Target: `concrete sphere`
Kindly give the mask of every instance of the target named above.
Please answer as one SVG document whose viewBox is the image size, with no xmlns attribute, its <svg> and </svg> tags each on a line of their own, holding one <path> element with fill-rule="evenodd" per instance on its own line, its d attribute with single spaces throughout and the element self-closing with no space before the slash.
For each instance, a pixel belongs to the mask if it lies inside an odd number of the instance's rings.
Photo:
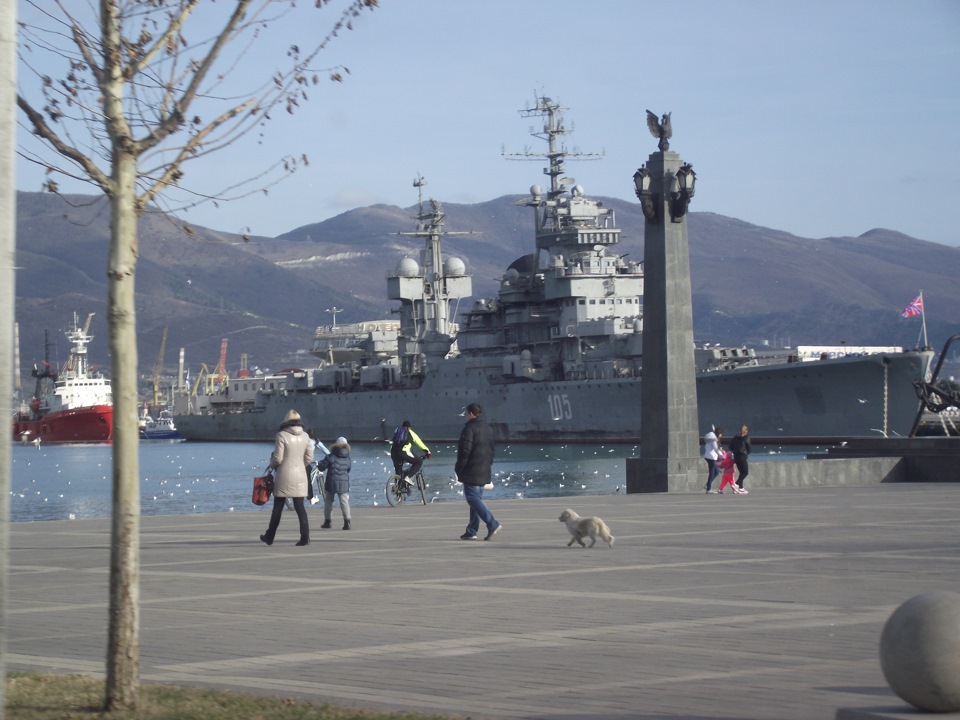
<svg viewBox="0 0 960 720">
<path fill-rule="evenodd" d="M 880 657 L 883 673 L 890 687 L 900 698 L 922 710 L 938 712 L 960 712 L 960 594 L 947 591 L 933 591 L 916 596 L 902 604 L 889 618 L 882 632 L 880 642 Z"/>
</svg>

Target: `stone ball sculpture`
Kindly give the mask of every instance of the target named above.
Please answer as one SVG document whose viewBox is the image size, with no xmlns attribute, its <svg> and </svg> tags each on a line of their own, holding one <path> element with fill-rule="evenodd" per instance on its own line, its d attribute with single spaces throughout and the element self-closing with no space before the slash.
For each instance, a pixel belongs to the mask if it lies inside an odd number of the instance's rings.
<svg viewBox="0 0 960 720">
<path fill-rule="evenodd" d="M 918 595 L 905 602 L 893 612 L 883 628 L 880 641 L 880 658 L 883 673 L 890 687 L 900 698 L 921 710 L 937 712 L 960 712 L 960 594 L 947 591 L 934 591 Z"/>
</svg>

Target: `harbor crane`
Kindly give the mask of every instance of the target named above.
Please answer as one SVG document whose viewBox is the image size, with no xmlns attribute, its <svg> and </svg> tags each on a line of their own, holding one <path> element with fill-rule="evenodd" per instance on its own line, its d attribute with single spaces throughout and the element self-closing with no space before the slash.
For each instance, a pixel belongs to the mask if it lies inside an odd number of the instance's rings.
<svg viewBox="0 0 960 720">
<path fill-rule="evenodd" d="M 200 370 L 195 380 L 190 393 L 191 397 L 196 397 L 200 386 L 206 381 L 209 384 L 208 378 L 210 374 L 207 365 L 202 362 Z"/>
<path fill-rule="evenodd" d="M 164 326 L 162 333 L 162 337 L 157 362 L 154 369 L 152 381 L 153 391 L 152 403 L 154 407 L 160 406 L 160 392 L 159 388 L 160 382 L 160 376 L 162 371 L 165 347 L 168 331 L 168 326 Z"/>
<path fill-rule="evenodd" d="M 228 341 L 228 338 L 222 338 L 219 362 L 213 374 L 216 382 L 222 384 L 228 380 L 226 373 L 226 357 Z"/>
</svg>

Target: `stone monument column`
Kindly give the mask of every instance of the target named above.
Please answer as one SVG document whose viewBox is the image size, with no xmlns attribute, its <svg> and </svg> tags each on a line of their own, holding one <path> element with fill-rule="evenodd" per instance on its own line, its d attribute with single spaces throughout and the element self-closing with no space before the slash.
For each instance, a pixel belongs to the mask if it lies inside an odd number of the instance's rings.
<svg viewBox="0 0 960 720">
<path fill-rule="evenodd" d="M 643 371 L 641 391 L 641 457 L 627 460 L 627 493 L 683 491 L 698 490 L 705 480 L 706 467 L 702 460 L 699 440 L 698 417 L 686 209 L 694 190 L 695 175 L 691 167 L 683 162 L 678 154 L 669 150 L 670 122 L 667 114 L 661 125 L 648 110 L 648 115 L 660 132 L 660 150 L 650 155 L 647 163 L 634 177 L 646 221 L 645 228 L 643 317 Z"/>
</svg>

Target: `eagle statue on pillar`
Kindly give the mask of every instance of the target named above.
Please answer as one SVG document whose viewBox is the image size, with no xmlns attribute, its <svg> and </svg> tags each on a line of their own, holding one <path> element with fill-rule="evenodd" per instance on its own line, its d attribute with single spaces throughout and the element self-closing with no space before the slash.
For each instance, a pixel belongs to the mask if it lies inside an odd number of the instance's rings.
<svg viewBox="0 0 960 720">
<path fill-rule="evenodd" d="M 659 139 L 658 147 L 660 151 L 665 151 L 669 149 L 669 140 L 672 136 L 671 113 L 666 113 L 658 120 L 657 115 L 649 110 L 647 110 L 647 124 L 651 133 L 654 137 Z"/>
</svg>

